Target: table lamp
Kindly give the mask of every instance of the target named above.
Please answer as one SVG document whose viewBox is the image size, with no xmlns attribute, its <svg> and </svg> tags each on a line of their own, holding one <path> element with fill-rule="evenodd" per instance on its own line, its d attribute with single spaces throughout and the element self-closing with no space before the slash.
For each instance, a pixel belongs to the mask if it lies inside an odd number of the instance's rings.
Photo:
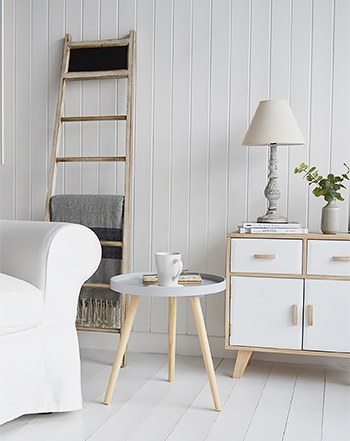
<svg viewBox="0 0 350 441">
<path fill-rule="evenodd" d="M 257 218 L 257 222 L 272 223 L 287 223 L 288 219 L 277 212 L 277 201 L 280 197 L 280 192 L 277 181 L 278 176 L 277 171 L 277 145 L 301 145 L 306 143 L 297 122 L 287 101 L 281 100 L 266 100 L 260 102 L 258 107 L 251 122 L 242 144 L 248 146 L 270 146 L 270 151 L 268 181 L 264 193 L 268 201 L 268 208 L 266 214 Z"/>
</svg>

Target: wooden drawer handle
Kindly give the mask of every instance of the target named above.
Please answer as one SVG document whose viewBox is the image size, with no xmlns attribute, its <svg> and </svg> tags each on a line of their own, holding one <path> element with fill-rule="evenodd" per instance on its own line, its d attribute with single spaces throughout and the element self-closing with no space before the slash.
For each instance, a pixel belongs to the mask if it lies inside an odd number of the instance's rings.
<svg viewBox="0 0 350 441">
<path fill-rule="evenodd" d="M 350 262 L 350 256 L 333 256 L 333 261 L 348 262 Z"/>
<path fill-rule="evenodd" d="M 255 259 L 267 259 L 272 260 L 276 259 L 276 255 L 274 254 L 256 254 L 254 255 Z"/>
<path fill-rule="evenodd" d="M 313 305 L 308 305 L 308 324 L 309 326 L 313 326 Z"/>
<path fill-rule="evenodd" d="M 293 305 L 293 325 L 296 326 L 298 325 L 298 305 Z"/>
</svg>

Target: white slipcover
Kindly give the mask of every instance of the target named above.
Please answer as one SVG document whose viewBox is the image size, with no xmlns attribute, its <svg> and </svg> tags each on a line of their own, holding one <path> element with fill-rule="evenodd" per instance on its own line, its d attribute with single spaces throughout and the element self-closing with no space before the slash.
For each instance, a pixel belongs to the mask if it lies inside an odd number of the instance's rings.
<svg viewBox="0 0 350 441">
<path fill-rule="evenodd" d="M 101 258 L 101 247 L 96 235 L 89 229 L 81 225 L 30 221 L 10 221 L 0 220 L 0 307 L 0 425 L 23 414 L 68 411 L 82 408 L 79 349 L 75 322 L 77 302 L 81 286 L 96 270 Z"/>
</svg>

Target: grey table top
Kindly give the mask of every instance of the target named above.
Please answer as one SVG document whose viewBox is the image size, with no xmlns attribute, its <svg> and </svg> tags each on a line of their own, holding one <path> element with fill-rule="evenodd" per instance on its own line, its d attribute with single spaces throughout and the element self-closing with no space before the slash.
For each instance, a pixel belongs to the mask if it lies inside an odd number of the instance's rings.
<svg viewBox="0 0 350 441">
<path fill-rule="evenodd" d="M 200 273 L 203 282 L 200 284 L 188 284 L 178 285 L 174 287 L 167 287 L 151 284 L 143 284 L 143 275 L 147 273 L 129 273 L 115 276 L 110 279 L 110 285 L 112 290 L 130 295 L 164 297 L 197 297 L 220 292 L 225 290 L 226 286 L 226 279 L 222 276 L 205 273 Z"/>
</svg>

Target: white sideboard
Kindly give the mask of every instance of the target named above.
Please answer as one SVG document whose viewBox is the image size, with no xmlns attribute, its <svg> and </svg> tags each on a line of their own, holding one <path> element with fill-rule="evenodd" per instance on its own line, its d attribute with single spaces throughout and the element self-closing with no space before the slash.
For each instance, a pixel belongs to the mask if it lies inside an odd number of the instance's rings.
<svg viewBox="0 0 350 441">
<path fill-rule="evenodd" d="M 350 357 L 350 234 L 327 235 L 315 233 L 305 234 L 251 234 L 229 233 L 227 240 L 227 270 L 225 348 L 238 351 L 233 378 L 241 378 L 247 365 L 255 351 Z"/>
</svg>

